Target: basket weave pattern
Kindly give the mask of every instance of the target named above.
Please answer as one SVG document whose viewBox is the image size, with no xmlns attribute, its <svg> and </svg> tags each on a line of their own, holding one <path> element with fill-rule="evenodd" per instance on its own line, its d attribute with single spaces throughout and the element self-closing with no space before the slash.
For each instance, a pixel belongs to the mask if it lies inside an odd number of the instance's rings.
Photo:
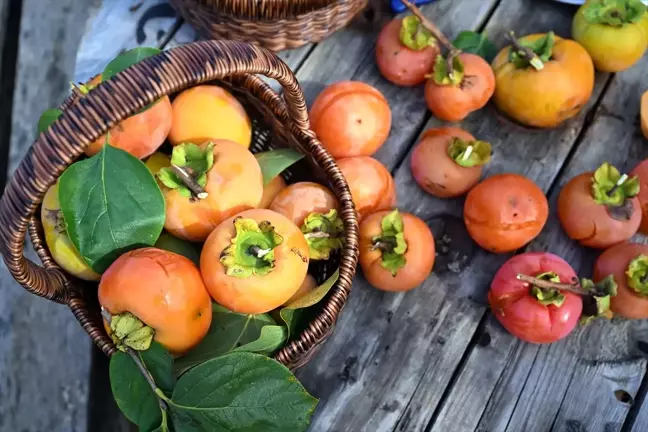
<svg viewBox="0 0 648 432">
<path fill-rule="evenodd" d="M 225 86 L 244 104 L 253 121 L 254 135 L 251 150 L 260 151 L 282 146 L 289 146 L 307 155 L 301 172 L 296 168 L 288 174 L 288 178 L 316 178 L 327 183 L 339 200 L 341 217 L 345 227 L 345 246 L 339 256 L 340 277 L 328 296 L 320 303 L 321 309 L 297 339 L 288 343 L 275 355 L 275 359 L 291 368 L 300 367 L 314 354 L 315 348 L 329 336 L 350 292 L 358 255 L 358 225 L 348 185 L 331 156 L 320 144 L 310 129 L 304 98 L 297 81 L 287 65 L 270 52 L 262 48 L 234 41 L 203 41 L 183 46 L 146 59 L 102 84 L 82 98 L 75 93 L 62 104 L 63 114 L 49 129 L 38 137 L 11 179 L 0 202 L 0 235 L 4 260 L 13 277 L 31 293 L 69 306 L 77 319 L 99 348 L 109 355 L 115 352 L 115 346 L 104 330 L 96 295 L 96 286 L 71 277 L 54 262 L 46 246 L 39 216 L 39 206 L 47 190 L 70 164 L 82 155 L 84 148 L 122 120 L 134 114 L 164 95 L 170 95 L 196 85 L 212 82 Z M 44 267 L 38 266 L 24 256 L 24 242 L 27 231 Z M 283 99 L 255 74 L 262 74 L 279 82 L 283 87 Z M 339 264 L 334 262 L 317 268 L 316 276 L 320 282 Z"/>
<path fill-rule="evenodd" d="M 349 23 L 355 16 L 367 6 L 368 0 L 261 0 L 257 1 L 241 0 L 170 0 L 171 4 L 188 23 L 200 33 L 202 37 L 214 39 L 232 39 L 260 45 L 275 51 L 299 47 L 311 42 L 318 42 Z"/>
</svg>

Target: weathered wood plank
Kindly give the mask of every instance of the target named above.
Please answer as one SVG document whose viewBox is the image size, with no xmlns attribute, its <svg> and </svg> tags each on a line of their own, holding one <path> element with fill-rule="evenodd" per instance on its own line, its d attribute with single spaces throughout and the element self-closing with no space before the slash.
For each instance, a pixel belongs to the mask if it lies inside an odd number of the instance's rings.
<svg viewBox="0 0 648 432">
<path fill-rule="evenodd" d="M 528 383 L 522 390 L 510 417 L 509 430 L 517 430 L 519 424 L 546 424 L 546 418 L 557 416 L 554 429 L 567 430 L 577 423 L 584 430 L 619 430 L 630 406 L 616 399 L 614 390 L 623 390 L 634 398 L 645 371 L 646 361 L 637 359 L 637 338 L 645 329 L 645 322 L 610 321 L 600 322 L 590 328 L 581 328 L 555 347 L 555 355 L 568 359 L 567 369 L 546 367 L 541 380 L 549 383 L 550 402 Z M 550 197 L 550 205 L 554 208 L 559 190 L 571 178 L 585 171 L 591 171 L 605 161 L 615 164 L 622 170 L 630 170 L 640 160 L 648 156 L 645 146 L 645 140 L 640 134 L 636 121 L 639 110 L 639 96 L 648 85 L 644 71 L 648 64 L 648 59 L 643 59 L 638 65 L 615 76 L 597 112 L 595 120 L 584 136 Z M 530 250 L 549 250 L 563 257 L 584 276 L 591 274 L 592 265 L 597 253 L 580 247 L 566 238 L 553 211 L 547 226 L 541 236 L 530 246 Z M 496 338 L 503 343 L 498 349 L 516 349 L 522 343 L 507 335 Z M 543 364 L 539 356 L 529 371 L 529 378 L 541 375 L 539 371 Z M 491 429 L 494 418 L 486 415 L 480 423 L 481 427 Z M 499 326 L 493 325 L 491 332 L 504 332 Z M 564 378 L 566 370 L 571 371 L 569 380 Z M 489 411 L 500 411 L 498 407 L 490 407 Z M 498 400 L 493 405 L 511 402 Z M 493 364 L 494 369 L 499 370 L 500 366 Z M 571 396 L 581 394 L 581 399 Z M 536 410 L 542 404 L 543 410 Z"/>
<path fill-rule="evenodd" d="M 375 22 L 372 29 L 368 29 L 364 26 L 352 26 L 338 32 L 319 44 L 310 55 L 297 74 L 309 105 L 325 86 L 341 80 L 358 80 L 366 82 L 381 91 L 389 103 L 392 110 L 392 129 L 388 140 L 377 153 L 376 157 L 390 169 L 394 168 L 429 115 L 423 96 L 423 86 L 405 88 L 392 85 L 381 76 L 375 64 L 374 45 L 382 22 Z M 479 28 L 497 2 L 496 0 L 464 0 L 460 2 L 449 0 L 439 0 L 421 8 L 425 15 L 434 20 L 449 37 L 453 38 L 462 30 Z"/>
<path fill-rule="evenodd" d="M 89 351 L 90 341 L 67 308 L 33 296 L 16 284 L 1 263 L 0 284 L 0 391 L 0 431 L 85 431 L 87 414 L 88 377 L 90 364 Z M 24 152 L 34 139 L 34 130 L 41 111 L 60 102 L 68 91 L 68 80 L 72 75 L 76 53 L 89 12 L 88 7 L 80 8 L 74 0 L 23 0 L 22 5 L 22 17 L 12 17 L 20 22 L 20 32 L 11 128 L 9 171 L 13 171 Z M 30 259 L 38 261 L 30 248 L 27 253 Z"/>
<path fill-rule="evenodd" d="M 462 200 L 436 200 L 419 189 L 411 176 L 408 159 L 396 173 L 399 207 L 428 220 L 438 240 L 446 239 L 445 245 L 437 242 L 439 251 L 435 271 L 421 287 L 403 295 L 384 294 L 371 289 L 360 277 L 333 338 L 317 357 L 317 361 L 307 366 L 300 375 L 309 389 L 325 399 L 315 424 L 324 430 L 348 427 L 354 430 L 390 430 L 394 428 L 399 431 L 424 430 L 435 417 L 435 412 L 486 309 L 483 301 L 484 293 L 495 271 L 509 255 L 491 255 L 476 247 L 466 234 L 461 218 Z M 492 107 L 471 116 L 461 125 L 479 138 L 494 144 L 495 157 L 485 175 L 502 172 L 518 172 L 530 177 L 544 190 L 548 190 L 581 130 L 585 117 L 602 91 L 606 76 L 599 76 L 593 99 L 578 117 L 553 131 L 530 132 L 500 118 Z M 572 9 L 530 0 L 516 0 L 498 8 L 486 28 L 501 47 L 505 30 L 512 29 L 521 34 L 552 29 L 568 36 Z M 464 431 L 454 423 L 448 423 L 448 428 L 439 430 Z M 481 413 L 476 411 L 475 418 L 465 420 L 470 426 L 476 424 Z M 454 403 L 461 411 L 455 419 L 465 416 L 464 406 Z M 426 127 L 437 127 L 441 123 L 432 118 Z M 407 111 L 408 119 L 415 115 L 414 111 Z M 387 162 L 400 159 L 387 157 Z"/>
<path fill-rule="evenodd" d="M 107 62 L 124 50 L 140 46 L 157 46 L 172 35 L 168 34 L 179 20 L 167 0 L 110 0 L 103 1 L 101 7 L 94 10 L 93 20 L 89 21 L 78 53 L 74 75 L 74 82 L 82 82 L 102 71 Z"/>
<path fill-rule="evenodd" d="M 644 381 L 637 396 L 634 399 L 633 405 L 639 405 L 634 408 L 634 416 L 632 419 L 630 414 L 626 420 L 626 422 L 624 431 L 635 432 L 642 432 L 648 430 L 648 403 L 646 403 L 646 398 L 648 390 L 648 386 L 646 380 L 646 376 L 644 376 Z"/>
</svg>

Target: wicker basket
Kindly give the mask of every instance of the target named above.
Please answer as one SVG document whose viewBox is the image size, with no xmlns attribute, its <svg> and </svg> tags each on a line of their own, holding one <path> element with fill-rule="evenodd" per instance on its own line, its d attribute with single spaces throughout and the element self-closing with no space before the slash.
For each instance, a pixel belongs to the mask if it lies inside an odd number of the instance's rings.
<svg viewBox="0 0 648 432">
<path fill-rule="evenodd" d="M 185 20 L 200 33 L 202 37 L 216 39 L 232 39 L 260 45 L 275 51 L 290 48 L 296 48 L 311 42 L 318 42 L 349 23 L 355 16 L 367 6 L 368 0 L 260 0 L 256 1 L 244 0 L 170 0 L 170 2 Z"/>
<path fill-rule="evenodd" d="M 276 354 L 275 359 L 293 369 L 307 362 L 317 347 L 329 336 L 350 291 L 358 256 L 357 223 L 354 207 L 346 181 L 332 158 L 309 129 L 309 122 L 302 92 L 292 72 L 280 59 L 265 49 L 244 43 L 229 41 L 203 41 L 183 46 L 146 59 L 102 84 L 83 98 L 74 93 L 63 105 L 63 115 L 45 132 L 38 137 L 11 179 L 0 202 L 0 229 L 4 260 L 13 277 L 30 292 L 68 306 L 99 348 L 108 355 L 115 353 L 115 347 L 103 328 L 95 286 L 73 278 L 56 265 L 47 249 L 39 218 L 40 204 L 46 191 L 69 165 L 81 156 L 84 148 L 116 124 L 164 95 L 170 95 L 199 84 L 212 81 L 229 89 L 244 105 L 253 123 L 252 151 L 260 151 L 289 145 L 308 156 L 290 169 L 286 176 L 288 183 L 305 179 L 319 180 L 329 186 L 338 198 L 346 232 L 346 245 L 337 258 L 310 270 L 320 283 L 339 265 L 340 277 L 305 330 Z M 22 254 L 27 230 L 44 267 L 37 266 Z M 255 74 L 263 74 L 278 81 L 283 86 L 284 99 L 276 93 Z"/>
</svg>

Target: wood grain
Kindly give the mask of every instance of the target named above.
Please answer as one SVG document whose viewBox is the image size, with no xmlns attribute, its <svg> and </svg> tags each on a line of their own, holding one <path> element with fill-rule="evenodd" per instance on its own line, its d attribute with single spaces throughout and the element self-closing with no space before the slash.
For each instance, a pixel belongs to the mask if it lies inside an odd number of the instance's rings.
<svg viewBox="0 0 648 432">
<path fill-rule="evenodd" d="M 67 308 L 29 294 L 13 280 L 2 263 L 0 277 L 0 381 L 0 431 L 42 431 L 65 432 L 86 430 L 90 340 Z M 22 5 L 22 17 L 13 17 L 20 21 L 20 31 L 18 47 L 11 127 L 9 173 L 13 170 L 34 138 L 36 123 L 42 111 L 61 102 L 66 95 L 84 25 L 89 15 L 89 8 L 80 8 L 75 0 L 23 0 Z M 28 256 L 37 262 L 35 254 L 28 248 Z"/>
<path fill-rule="evenodd" d="M 436 411 L 455 372 L 459 370 L 462 358 L 485 311 L 484 295 L 494 272 L 508 256 L 488 254 L 474 245 L 463 228 L 461 200 L 437 200 L 421 191 L 411 177 L 408 157 L 395 174 L 399 207 L 416 214 L 429 222 L 437 239 L 438 256 L 435 271 L 421 287 L 404 295 L 385 294 L 373 290 L 360 278 L 333 337 L 314 363 L 307 366 L 300 376 L 312 391 L 326 399 L 314 424 L 323 430 L 341 430 L 345 426 L 355 430 L 389 430 L 406 431 L 425 430 L 437 415 Z M 502 118 L 492 106 L 471 116 L 461 125 L 478 138 L 490 141 L 494 145 L 495 156 L 485 173 L 517 172 L 532 178 L 543 190 L 548 190 L 582 129 L 585 119 L 604 87 L 607 77 L 598 76 L 594 97 L 578 117 L 551 131 L 530 131 Z M 500 47 L 505 30 L 513 29 L 519 34 L 545 31 L 552 27 L 560 34 L 569 34 L 572 9 L 528 0 L 507 1 L 496 10 L 486 28 Z M 455 407 L 453 413 L 437 430 L 472 431 L 479 420 L 488 396 L 474 382 L 465 388 L 472 393 L 443 406 Z M 395 164 L 403 157 L 391 149 L 380 155 L 385 162 Z M 436 119 L 430 119 L 425 128 L 441 125 Z M 465 407 L 465 400 L 476 398 L 475 406 Z M 480 373 L 488 373 L 484 362 L 479 362 Z"/>
</svg>

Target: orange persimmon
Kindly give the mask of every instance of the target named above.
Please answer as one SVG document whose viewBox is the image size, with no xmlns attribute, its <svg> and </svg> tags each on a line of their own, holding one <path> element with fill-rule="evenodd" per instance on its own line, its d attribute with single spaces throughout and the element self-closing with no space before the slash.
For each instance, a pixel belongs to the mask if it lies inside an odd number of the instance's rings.
<svg viewBox="0 0 648 432">
<path fill-rule="evenodd" d="M 253 209 L 241 213 L 221 223 L 207 238 L 201 254 L 201 272 L 207 289 L 214 300 L 225 307 L 238 313 L 253 314 L 266 313 L 284 304 L 299 290 L 307 274 L 309 259 L 309 247 L 305 237 L 297 226 L 285 216 L 267 209 Z"/>
<path fill-rule="evenodd" d="M 396 205 L 396 193 L 395 184 L 391 175 L 384 165 L 374 158 L 368 157 L 354 157 L 341 159 L 337 161 L 338 166 L 342 172 L 349 186 L 354 203 L 360 219 L 371 213 L 392 208 Z"/>
</svg>

